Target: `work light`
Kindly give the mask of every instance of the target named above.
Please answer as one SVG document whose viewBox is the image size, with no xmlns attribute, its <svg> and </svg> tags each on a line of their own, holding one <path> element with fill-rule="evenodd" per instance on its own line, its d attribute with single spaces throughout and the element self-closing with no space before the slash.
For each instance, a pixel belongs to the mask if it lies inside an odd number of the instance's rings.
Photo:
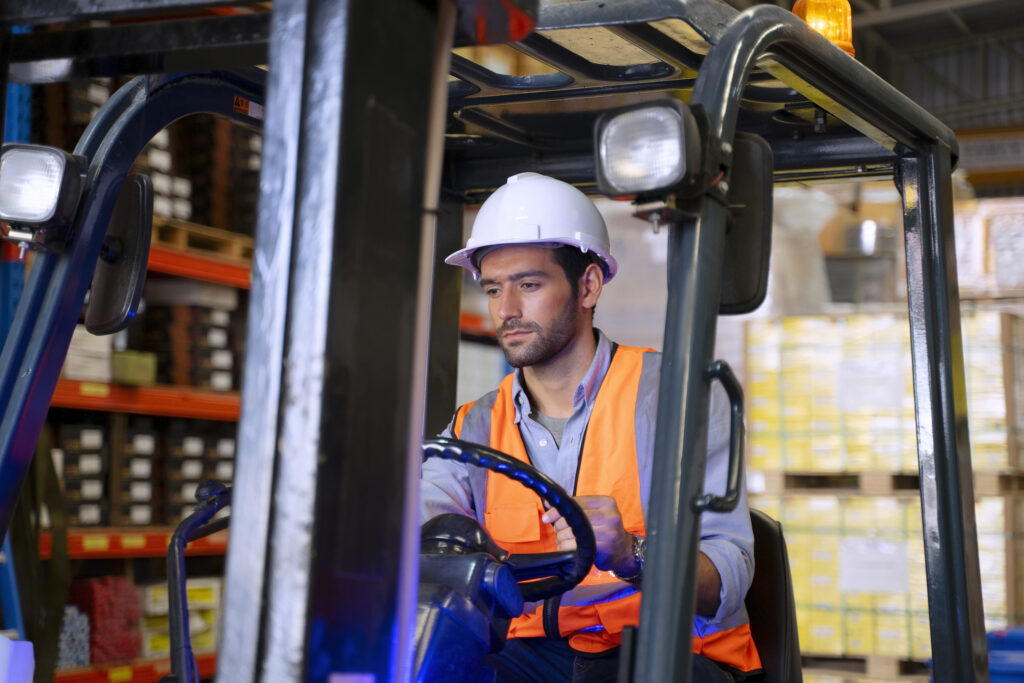
<svg viewBox="0 0 1024 683">
<path fill-rule="evenodd" d="M 28 244 L 35 248 L 53 248 L 65 242 L 81 195 L 85 177 L 86 159 L 52 147 L 12 143 L 3 145 L 0 155 L 0 218 L 8 232 L 18 234 L 21 239 L 27 234 L 33 235 Z"/>
<path fill-rule="evenodd" d="M 606 113 L 598 120 L 595 131 L 595 144 L 598 186 L 602 193 L 614 197 L 629 198 L 670 193 L 692 182 L 700 169 L 700 146 L 699 133 L 695 119 L 687 106 L 676 100 L 666 100 L 658 102 L 635 105 Z"/>
</svg>

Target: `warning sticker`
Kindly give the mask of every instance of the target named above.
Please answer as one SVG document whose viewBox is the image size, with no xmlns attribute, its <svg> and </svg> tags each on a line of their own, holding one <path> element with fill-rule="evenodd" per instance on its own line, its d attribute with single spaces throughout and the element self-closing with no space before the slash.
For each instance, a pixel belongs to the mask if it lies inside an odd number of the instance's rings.
<svg viewBox="0 0 1024 683">
<path fill-rule="evenodd" d="M 245 115 L 258 120 L 263 120 L 264 116 L 264 109 L 262 105 L 236 94 L 233 98 L 233 110 L 237 113 Z"/>
</svg>

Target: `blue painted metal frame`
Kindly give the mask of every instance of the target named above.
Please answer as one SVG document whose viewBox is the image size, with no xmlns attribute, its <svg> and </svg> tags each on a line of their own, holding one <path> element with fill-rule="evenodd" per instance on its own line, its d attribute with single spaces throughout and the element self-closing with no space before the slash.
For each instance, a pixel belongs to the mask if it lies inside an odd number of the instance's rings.
<svg viewBox="0 0 1024 683">
<path fill-rule="evenodd" d="M 17 631 L 19 640 L 25 638 L 24 620 L 20 602 L 14 557 L 9 535 L 3 533 L 2 555 L 4 559 L 0 563 L 0 608 L 2 612 L 4 629 Z M 24 287 L 25 267 L 22 259 L 10 260 L 4 256 L 4 245 L 0 245 L 0 344 L 6 338 L 13 320 L 16 308 Z M 4 140 L 13 142 L 28 141 L 30 134 L 31 106 L 31 92 L 29 86 L 8 83 L 6 97 Z M 17 33 L 26 31 L 21 27 L 15 27 L 12 32 Z"/>
<path fill-rule="evenodd" d="M 256 69 L 244 72 L 221 72 L 136 78 L 117 91 L 87 128 L 74 152 L 89 159 L 85 193 L 75 219 L 73 236 L 65 253 L 37 255 L 9 336 L 0 355 L 0 395 L 9 398 L 0 426 L 0 534 L 7 530 L 76 324 L 113 208 L 128 169 L 151 137 L 174 120 L 196 113 L 218 114 L 252 124 L 253 120 L 236 109 L 236 96 L 262 104 L 265 73 Z"/>
<path fill-rule="evenodd" d="M 19 640 L 25 640 L 25 631 L 23 614 L 21 608 L 11 544 L 9 536 L 5 536 L 1 551 L 4 558 L 0 562 L 0 606 L 2 606 L 3 628 L 17 632 Z"/>
</svg>

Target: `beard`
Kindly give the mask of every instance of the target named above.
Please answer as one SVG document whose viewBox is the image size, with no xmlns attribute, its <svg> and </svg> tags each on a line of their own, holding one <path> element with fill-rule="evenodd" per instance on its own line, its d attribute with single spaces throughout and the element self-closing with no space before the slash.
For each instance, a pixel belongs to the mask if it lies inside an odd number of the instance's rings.
<svg viewBox="0 0 1024 683">
<path fill-rule="evenodd" d="M 580 313 L 577 308 L 575 299 L 570 297 L 565 307 L 545 330 L 538 323 L 518 320 L 508 320 L 500 326 L 497 335 L 503 352 L 509 365 L 515 369 L 544 363 L 563 351 L 573 339 L 577 330 Z M 505 342 L 504 333 L 518 330 L 527 330 L 535 333 L 531 342 L 514 341 L 510 344 Z"/>
</svg>

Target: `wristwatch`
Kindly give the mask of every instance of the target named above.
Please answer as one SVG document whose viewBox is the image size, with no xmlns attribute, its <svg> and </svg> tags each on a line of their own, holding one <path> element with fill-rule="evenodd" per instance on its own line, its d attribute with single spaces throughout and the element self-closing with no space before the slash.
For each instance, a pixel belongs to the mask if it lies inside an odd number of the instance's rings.
<svg viewBox="0 0 1024 683">
<path fill-rule="evenodd" d="M 614 572 L 610 572 L 617 578 L 635 585 L 639 584 L 642 577 L 644 567 L 646 551 L 646 540 L 642 537 L 632 534 L 632 554 L 637 569 L 632 575 L 627 576 Z"/>
</svg>

